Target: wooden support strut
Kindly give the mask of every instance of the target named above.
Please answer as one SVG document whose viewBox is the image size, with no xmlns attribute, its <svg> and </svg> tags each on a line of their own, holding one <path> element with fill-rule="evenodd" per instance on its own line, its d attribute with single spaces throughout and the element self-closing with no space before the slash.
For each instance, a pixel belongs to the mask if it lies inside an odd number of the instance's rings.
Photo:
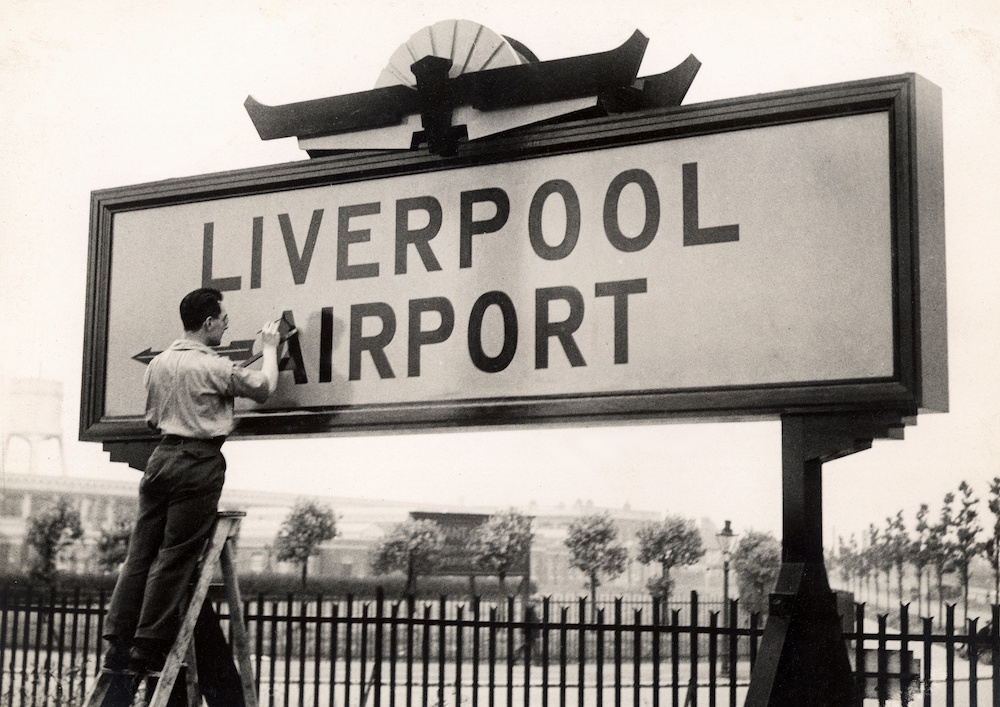
<svg viewBox="0 0 1000 707">
<path fill-rule="evenodd" d="M 776 707 L 795 704 L 799 707 L 859 707 L 862 699 L 854 679 L 837 609 L 836 595 L 831 591 L 824 563 L 822 535 L 822 463 L 870 448 L 874 438 L 902 439 L 903 426 L 912 420 L 901 412 L 882 412 L 782 415 L 783 538 L 782 563 L 776 588 L 770 599 L 769 614 L 757 662 L 754 667 L 745 707 Z"/>
<path fill-rule="evenodd" d="M 182 668 L 186 668 L 187 680 L 186 691 L 189 705 L 201 705 L 201 695 L 198 684 L 194 638 L 197 624 L 214 575 L 221 568 L 229 606 L 232 632 L 232 646 L 239 671 L 245 707 L 257 707 L 257 698 L 251 664 L 249 642 L 243 621 L 242 602 L 236 577 L 233 543 L 245 513 L 237 511 L 217 512 L 214 529 L 206 544 L 179 632 L 168 654 L 162 669 L 158 674 L 143 675 L 132 672 L 111 672 L 103 669 L 85 701 L 85 707 L 113 707 L 119 705 L 130 705 L 143 679 L 147 680 L 148 707 L 166 707 Z"/>
</svg>

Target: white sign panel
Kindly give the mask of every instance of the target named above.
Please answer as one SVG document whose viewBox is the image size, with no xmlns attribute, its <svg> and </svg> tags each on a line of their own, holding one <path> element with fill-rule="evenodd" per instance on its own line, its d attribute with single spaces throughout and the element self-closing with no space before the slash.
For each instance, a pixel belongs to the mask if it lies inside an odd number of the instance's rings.
<svg viewBox="0 0 1000 707">
<path fill-rule="evenodd" d="M 164 205 L 118 210 L 107 228 L 106 359 L 102 419 L 136 420 L 144 412 L 143 374 L 148 357 L 182 335 L 177 306 L 184 293 L 205 285 L 224 290 L 232 341 L 252 340 L 263 321 L 283 315 L 297 326 L 279 392 L 263 405 L 246 404 L 244 414 L 372 411 L 369 427 L 399 411 L 449 411 L 425 425 L 455 419 L 455 411 L 586 400 L 628 401 L 633 396 L 711 395 L 713 391 L 800 390 L 891 381 L 899 375 L 898 250 L 891 112 L 874 111 L 688 136 L 445 169 L 200 199 L 167 199 Z"/>
</svg>

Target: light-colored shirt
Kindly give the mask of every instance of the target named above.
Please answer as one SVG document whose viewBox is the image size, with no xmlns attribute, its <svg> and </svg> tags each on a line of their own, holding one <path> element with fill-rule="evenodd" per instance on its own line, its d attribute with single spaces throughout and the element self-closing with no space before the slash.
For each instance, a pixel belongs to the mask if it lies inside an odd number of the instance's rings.
<svg viewBox="0 0 1000 707">
<path fill-rule="evenodd" d="M 146 420 L 149 425 L 162 433 L 195 438 L 210 438 L 230 435 L 235 425 L 233 411 L 235 397 L 246 397 L 261 403 L 269 397 L 268 380 L 262 372 L 242 367 L 199 342 L 181 338 L 151 360 L 145 375 L 145 384 L 147 389 Z"/>
</svg>

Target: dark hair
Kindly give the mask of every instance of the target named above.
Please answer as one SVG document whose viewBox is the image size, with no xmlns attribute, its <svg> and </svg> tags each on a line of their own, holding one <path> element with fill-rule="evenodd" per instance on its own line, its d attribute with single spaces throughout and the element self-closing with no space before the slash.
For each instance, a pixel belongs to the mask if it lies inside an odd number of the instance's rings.
<svg viewBox="0 0 1000 707">
<path fill-rule="evenodd" d="M 186 295 L 180 303 L 180 315 L 185 330 L 192 332 L 199 330 L 206 319 L 210 317 L 217 317 L 221 311 L 220 303 L 223 298 L 222 294 L 219 290 L 211 288 L 199 288 Z"/>
</svg>

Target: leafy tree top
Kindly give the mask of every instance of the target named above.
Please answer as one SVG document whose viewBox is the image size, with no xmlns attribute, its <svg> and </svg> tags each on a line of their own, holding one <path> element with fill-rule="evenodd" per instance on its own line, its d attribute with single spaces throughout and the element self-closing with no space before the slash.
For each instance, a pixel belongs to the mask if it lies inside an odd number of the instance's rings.
<svg viewBox="0 0 1000 707">
<path fill-rule="evenodd" d="M 532 519 L 512 509 L 493 514 L 477 529 L 473 547 L 477 565 L 504 579 L 510 570 L 529 552 L 533 538 L 531 527 Z"/>
<path fill-rule="evenodd" d="M 332 509 L 325 505 L 301 498 L 294 506 L 280 528 L 275 543 L 276 556 L 279 561 L 302 563 L 317 552 L 321 544 L 336 537 L 337 532 L 335 515 Z"/>
<path fill-rule="evenodd" d="M 384 574 L 398 570 L 406 572 L 414 571 L 420 573 L 433 569 L 439 558 L 444 539 L 444 535 L 437 523 L 430 520 L 408 520 L 398 524 L 377 549 L 372 564 L 372 568 L 375 574 Z"/>
<path fill-rule="evenodd" d="M 570 552 L 570 565 L 586 574 L 592 583 L 596 583 L 602 575 L 608 579 L 613 579 L 624 572 L 627 559 L 627 550 L 617 540 L 617 529 L 607 513 L 586 515 L 575 519 L 569 524 L 567 536 L 564 543 Z"/>
<path fill-rule="evenodd" d="M 962 481 L 959 487 L 959 491 L 961 495 L 959 499 L 960 507 L 954 521 L 955 533 L 955 540 L 953 544 L 953 549 L 956 564 L 966 572 L 973 558 L 983 551 L 983 544 L 978 542 L 977 538 L 982 529 L 979 523 L 977 506 L 979 501 L 973 494 L 973 489 L 966 481 Z"/>
<path fill-rule="evenodd" d="M 66 498 L 59 497 L 55 502 L 44 507 L 29 517 L 25 543 L 34 553 L 30 571 L 32 576 L 46 582 L 54 582 L 56 578 L 56 564 L 60 554 L 83 537 L 84 532 L 79 512 Z"/>
<path fill-rule="evenodd" d="M 96 544 L 97 560 L 98 565 L 104 572 L 114 572 L 123 564 L 127 557 L 128 545 L 135 522 L 134 513 L 127 513 L 122 515 L 116 515 L 111 522 L 102 527 Z"/>
<path fill-rule="evenodd" d="M 733 554 L 732 565 L 735 570 L 742 608 L 749 613 L 762 612 L 767 609 L 767 598 L 777 579 L 781 563 L 781 547 L 779 541 L 770 533 L 750 530 L 741 537 Z"/>
<path fill-rule="evenodd" d="M 781 562 L 781 547 L 779 541 L 770 533 L 750 530 L 739 541 L 733 554 L 732 565 L 734 570 L 737 574 L 741 588 L 744 584 L 758 587 L 769 587 L 777 578 Z"/>
<path fill-rule="evenodd" d="M 995 571 L 1000 571 L 1000 477 L 994 477 L 991 482 L 989 491 L 988 508 L 995 518 L 992 526 L 989 530 L 989 536 L 984 544 L 985 551 L 991 565 Z"/>
<path fill-rule="evenodd" d="M 694 564 L 704 556 L 706 552 L 697 525 L 694 520 L 676 516 L 667 516 L 662 522 L 649 523 L 636 531 L 639 544 L 638 561 L 643 564 L 658 563 L 666 569 Z"/>
</svg>

